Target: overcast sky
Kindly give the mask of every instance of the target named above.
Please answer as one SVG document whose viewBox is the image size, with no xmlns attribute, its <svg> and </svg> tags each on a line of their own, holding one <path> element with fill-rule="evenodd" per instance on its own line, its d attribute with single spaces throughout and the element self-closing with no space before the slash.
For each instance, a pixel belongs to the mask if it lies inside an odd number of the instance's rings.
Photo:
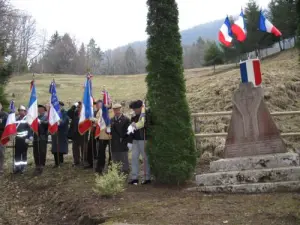
<svg viewBox="0 0 300 225">
<path fill-rule="evenodd" d="M 36 19 L 38 25 L 38 29 L 46 29 L 48 36 L 52 35 L 57 29 L 60 34 L 67 32 L 72 36 L 75 36 L 78 43 L 83 42 L 87 43 L 92 36 L 95 39 L 98 45 L 104 50 L 117 47 L 123 45 L 136 41 L 144 40 L 148 37 L 145 32 L 147 11 L 146 0 L 10 0 L 15 7 L 28 12 Z M 238 14 L 241 8 L 249 0 L 177 0 L 179 8 L 179 25 L 181 30 L 187 29 L 197 25 L 217 19 L 225 18 L 226 14 Z M 265 8 L 270 0 L 256 0 L 259 5 Z"/>
</svg>

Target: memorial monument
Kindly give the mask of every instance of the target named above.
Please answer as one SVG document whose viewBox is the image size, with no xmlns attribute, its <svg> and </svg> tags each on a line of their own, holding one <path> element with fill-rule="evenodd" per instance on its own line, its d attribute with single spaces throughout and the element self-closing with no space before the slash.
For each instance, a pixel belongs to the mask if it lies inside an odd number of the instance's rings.
<svg viewBox="0 0 300 225">
<path fill-rule="evenodd" d="M 259 59 L 249 59 L 240 63 L 241 81 L 239 88 L 233 95 L 233 108 L 224 151 L 225 159 L 218 160 L 210 163 L 210 173 L 206 174 L 201 174 L 196 176 L 197 190 L 205 192 L 228 192 L 235 193 L 243 192 L 248 193 L 278 191 L 293 191 L 300 190 L 300 162 L 299 155 L 295 153 L 288 153 L 285 145 L 264 101 L 263 89 L 261 86 L 262 80 L 261 76 L 260 63 Z"/>
</svg>

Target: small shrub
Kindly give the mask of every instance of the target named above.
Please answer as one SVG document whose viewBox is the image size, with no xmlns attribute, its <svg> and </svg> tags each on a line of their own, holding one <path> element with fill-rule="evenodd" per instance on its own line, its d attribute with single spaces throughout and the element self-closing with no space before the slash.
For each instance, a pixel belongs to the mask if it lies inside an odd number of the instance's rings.
<svg viewBox="0 0 300 225">
<path fill-rule="evenodd" d="M 125 187 L 126 175 L 120 172 L 121 165 L 116 163 L 112 163 L 108 168 L 108 172 L 106 174 L 100 175 L 96 174 L 95 182 L 95 186 L 93 189 L 94 192 L 100 194 L 101 196 L 108 197 L 112 197 L 118 194 L 123 192 L 125 189 Z"/>
</svg>

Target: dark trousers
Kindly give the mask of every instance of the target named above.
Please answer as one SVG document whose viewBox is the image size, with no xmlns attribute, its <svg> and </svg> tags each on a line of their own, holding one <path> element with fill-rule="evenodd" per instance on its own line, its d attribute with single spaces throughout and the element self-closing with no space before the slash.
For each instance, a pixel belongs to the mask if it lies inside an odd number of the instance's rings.
<svg viewBox="0 0 300 225">
<path fill-rule="evenodd" d="M 72 144 L 73 159 L 74 165 L 76 165 L 80 164 L 80 163 L 83 159 L 83 155 L 84 147 L 83 138 L 81 137 L 75 137 L 74 139 L 73 137 Z"/>
<path fill-rule="evenodd" d="M 15 165 L 15 169 L 18 170 L 23 169 L 27 164 L 27 155 L 28 145 L 25 141 L 25 139 L 18 137 L 16 137 L 15 146 Z"/>
<path fill-rule="evenodd" d="M 56 154 L 58 153 L 53 153 L 54 158 L 55 162 L 55 165 L 58 165 L 63 163 L 64 161 L 64 154 L 62 153 Z"/>
<path fill-rule="evenodd" d="M 98 143 L 97 162 L 96 171 L 100 173 L 102 173 L 105 167 L 106 161 L 106 149 L 108 145 L 109 151 L 109 164 L 111 161 L 111 151 L 110 147 L 109 140 L 98 140 L 99 145 Z"/>
<path fill-rule="evenodd" d="M 91 167 L 93 166 L 93 162 L 96 158 L 97 154 L 97 140 L 93 137 L 92 136 L 88 142 L 87 157 L 87 162 Z"/>
<path fill-rule="evenodd" d="M 45 166 L 46 161 L 47 145 L 47 141 L 45 140 L 40 140 L 38 141 L 34 141 L 33 144 L 33 152 L 35 164 L 37 168 L 40 168 Z"/>
</svg>

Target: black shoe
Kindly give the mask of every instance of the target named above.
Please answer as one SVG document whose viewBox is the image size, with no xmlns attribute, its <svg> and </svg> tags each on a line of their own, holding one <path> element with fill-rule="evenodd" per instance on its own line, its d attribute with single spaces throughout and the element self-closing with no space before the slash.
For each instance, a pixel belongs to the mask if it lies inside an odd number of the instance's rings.
<svg viewBox="0 0 300 225">
<path fill-rule="evenodd" d="M 136 179 L 135 180 L 131 180 L 131 181 L 127 183 L 133 185 L 138 185 L 139 183 L 140 182 Z"/>
<path fill-rule="evenodd" d="M 141 183 L 143 185 L 151 184 L 151 180 L 146 180 Z"/>
</svg>

